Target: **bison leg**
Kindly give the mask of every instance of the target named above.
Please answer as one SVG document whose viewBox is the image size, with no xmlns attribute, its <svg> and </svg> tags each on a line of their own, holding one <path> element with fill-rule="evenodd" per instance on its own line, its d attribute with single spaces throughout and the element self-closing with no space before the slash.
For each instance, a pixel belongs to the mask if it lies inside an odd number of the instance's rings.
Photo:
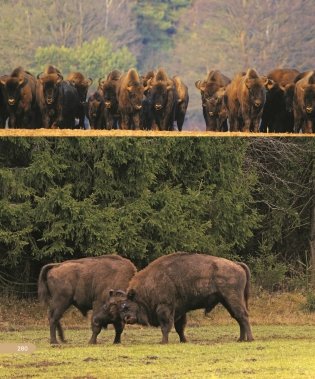
<svg viewBox="0 0 315 379">
<path fill-rule="evenodd" d="M 174 324 L 176 332 L 178 333 L 180 340 L 181 343 L 183 343 L 187 342 L 187 340 L 184 334 L 185 327 L 187 322 L 187 317 L 185 313 L 183 316 L 182 316 L 177 320 L 176 320 Z"/>
<path fill-rule="evenodd" d="M 247 312 L 244 301 L 242 299 L 242 295 L 234 294 L 230 294 L 229 298 L 234 300 L 225 299 L 221 301 L 224 306 L 228 311 L 233 318 L 237 321 L 240 327 L 240 337 L 238 341 L 253 341 L 253 337 L 250 326 Z"/>
<path fill-rule="evenodd" d="M 89 341 L 89 344 L 96 344 L 97 342 L 97 337 L 101 331 L 102 327 L 102 325 L 100 324 L 95 324 L 93 321 L 93 316 L 92 318 L 91 326 L 92 330 L 92 335 Z"/>
<path fill-rule="evenodd" d="M 161 343 L 163 344 L 167 344 L 168 342 L 168 336 L 174 322 L 174 312 L 172 312 L 168 306 L 164 304 L 162 304 L 158 306 L 156 311 L 160 327 L 161 327 L 162 335 L 162 339 Z"/>
<path fill-rule="evenodd" d="M 61 317 L 69 306 L 68 304 L 62 304 L 64 305 L 59 305 L 57 309 L 57 307 L 51 307 L 48 314 L 49 318 L 50 328 L 50 343 L 53 344 L 58 344 L 58 342 L 56 336 L 56 329 L 58 330 L 58 334 L 62 342 L 65 342 L 64 335 L 60 322 Z"/>
<path fill-rule="evenodd" d="M 114 323 L 115 333 L 114 344 L 118 344 L 121 343 L 121 335 L 123 331 L 124 327 L 125 324 L 121 321 L 117 321 L 119 322 Z"/>
<path fill-rule="evenodd" d="M 58 335 L 61 341 L 61 342 L 65 343 L 66 341 L 64 336 L 64 332 L 60 322 L 59 320 L 56 324 Z"/>
</svg>

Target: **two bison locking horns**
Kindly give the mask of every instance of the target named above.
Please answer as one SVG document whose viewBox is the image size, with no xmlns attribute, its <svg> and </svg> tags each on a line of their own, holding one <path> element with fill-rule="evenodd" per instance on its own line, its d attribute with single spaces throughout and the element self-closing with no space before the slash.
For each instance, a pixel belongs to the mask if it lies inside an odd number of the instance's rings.
<svg viewBox="0 0 315 379">
<path fill-rule="evenodd" d="M 162 343 L 168 343 L 168 336 L 173 324 L 181 342 L 186 342 L 185 331 L 187 312 L 198 309 L 204 309 L 207 314 L 220 302 L 238 323 L 240 328 L 240 334 L 239 341 L 252 341 L 253 337 L 248 317 L 248 304 L 250 284 L 250 270 L 244 263 L 235 262 L 222 258 L 202 254 L 178 252 L 157 259 L 142 270 L 138 272 L 131 261 L 116 255 L 111 255 L 73 260 L 45 265 L 41 270 L 38 283 L 38 291 L 39 299 L 49 306 L 48 316 L 50 327 L 50 341 L 53 345 L 57 343 L 56 331 L 61 341 L 65 341 L 63 331 L 60 320 L 66 310 L 72 305 L 78 308 L 84 316 L 92 309 L 92 336 L 89 343 L 95 344 L 98 335 L 102 328 L 106 328 L 108 324 L 113 324 L 115 329 L 115 336 L 114 343 L 120 343 L 122 334 L 125 324 L 135 324 L 159 326 L 162 332 Z"/>
<path fill-rule="evenodd" d="M 4 128 L 7 123 L 9 128 L 66 128 L 117 129 L 173 131 L 175 123 L 179 132 L 182 130 L 189 101 L 188 88 L 180 76 L 169 77 L 165 70 L 161 68 L 141 76 L 134 68 L 125 73 L 115 70 L 109 73 L 106 78 L 100 78 L 96 91 L 88 96 L 88 92 L 93 80 L 78 72 L 72 72 L 65 79 L 58 68 L 51 65 L 36 77 L 19 66 L 9 75 L 0 76 L 0 127 Z M 256 70 L 251 68 L 244 72 L 238 73 L 232 80 L 217 70 L 210 71 L 204 79 L 195 82 L 196 88 L 200 91 L 203 114 L 207 131 L 256 132 L 262 132 L 315 133 L 315 71 L 300 72 L 294 69 L 274 69 L 265 76 L 259 75 Z"/>
</svg>

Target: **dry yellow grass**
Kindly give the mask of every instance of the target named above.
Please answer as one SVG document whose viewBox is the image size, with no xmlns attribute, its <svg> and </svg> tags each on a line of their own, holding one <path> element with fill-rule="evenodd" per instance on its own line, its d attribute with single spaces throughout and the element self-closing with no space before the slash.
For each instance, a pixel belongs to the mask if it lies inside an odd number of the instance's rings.
<svg viewBox="0 0 315 379">
<path fill-rule="evenodd" d="M 180 132 L 176 131 L 147 131 L 139 130 L 135 131 L 129 130 L 124 131 L 120 130 L 101 130 L 59 129 L 45 129 L 0 129 L 0 137 L 262 137 L 266 138 L 273 137 L 314 137 L 315 134 L 305 134 L 299 133 L 300 134 L 279 133 L 252 133 L 230 132 L 221 132 L 191 131 L 184 131 Z"/>
<path fill-rule="evenodd" d="M 251 325 L 315 325 L 315 313 L 308 313 L 303 310 L 303 306 L 306 302 L 305 296 L 299 293 L 271 293 L 264 292 L 258 295 L 253 294 L 250 299 L 249 309 Z M 0 312 L 0 330 L 21 330 L 32 327 L 47 327 L 48 323 L 47 318 L 47 308 L 39 304 L 37 300 L 25 300 L 3 297 L 0 300 L 1 305 Z M 223 306 L 219 305 L 209 314 L 205 318 L 203 310 L 189 312 L 189 325 L 234 325 L 236 320 L 233 320 Z M 71 307 L 62 318 L 62 322 L 66 329 L 88 327 L 90 323 L 89 318 L 85 319 L 76 308 Z"/>
</svg>

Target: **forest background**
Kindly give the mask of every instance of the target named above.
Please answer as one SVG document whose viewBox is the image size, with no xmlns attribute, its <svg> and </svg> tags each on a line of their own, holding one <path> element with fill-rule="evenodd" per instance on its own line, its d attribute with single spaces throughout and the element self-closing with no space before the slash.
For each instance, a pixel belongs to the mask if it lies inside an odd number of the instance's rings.
<svg viewBox="0 0 315 379">
<path fill-rule="evenodd" d="M 98 79 L 105 76 L 113 69 L 126 70 L 131 67 L 135 67 L 142 73 L 163 66 L 171 76 L 179 74 L 189 87 L 190 101 L 184 129 L 204 129 L 199 93 L 194 85 L 195 81 L 204 78 L 209 69 L 219 69 L 225 74 L 231 77 L 237 72 L 254 66 L 263 75 L 277 67 L 291 67 L 302 71 L 314 68 L 315 26 L 314 22 L 315 4 L 313 0 L 173 0 L 66 0 L 1 0 L 0 24 L 2 32 L 0 36 L 0 74 L 7 74 L 20 65 L 37 75 L 48 63 L 54 64 L 61 69 L 64 74 L 77 70 L 94 79 L 94 86 L 98 84 Z"/>
<path fill-rule="evenodd" d="M 2 292 L 29 295 L 36 294 L 36 281 L 42 264 L 87 256 L 115 253 L 130 258 L 140 269 L 161 255 L 176 251 L 202 252 L 243 261 L 249 264 L 258 287 L 273 290 L 307 289 L 311 282 L 311 268 L 315 237 L 315 140 L 311 138 L 125 138 L 0 138 L 0 287 Z"/>
</svg>

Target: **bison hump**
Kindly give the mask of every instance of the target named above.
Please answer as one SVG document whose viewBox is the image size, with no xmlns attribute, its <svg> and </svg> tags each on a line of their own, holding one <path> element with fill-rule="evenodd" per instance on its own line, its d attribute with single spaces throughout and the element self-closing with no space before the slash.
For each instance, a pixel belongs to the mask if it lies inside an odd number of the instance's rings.
<svg viewBox="0 0 315 379">
<path fill-rule="evenodd" d="M 259 78 L 258 74 L 256 70 L 252 68 L 250 68 L 247 70 L 246 77 L 250 79 L 255 79 Z"/>
</svg>

